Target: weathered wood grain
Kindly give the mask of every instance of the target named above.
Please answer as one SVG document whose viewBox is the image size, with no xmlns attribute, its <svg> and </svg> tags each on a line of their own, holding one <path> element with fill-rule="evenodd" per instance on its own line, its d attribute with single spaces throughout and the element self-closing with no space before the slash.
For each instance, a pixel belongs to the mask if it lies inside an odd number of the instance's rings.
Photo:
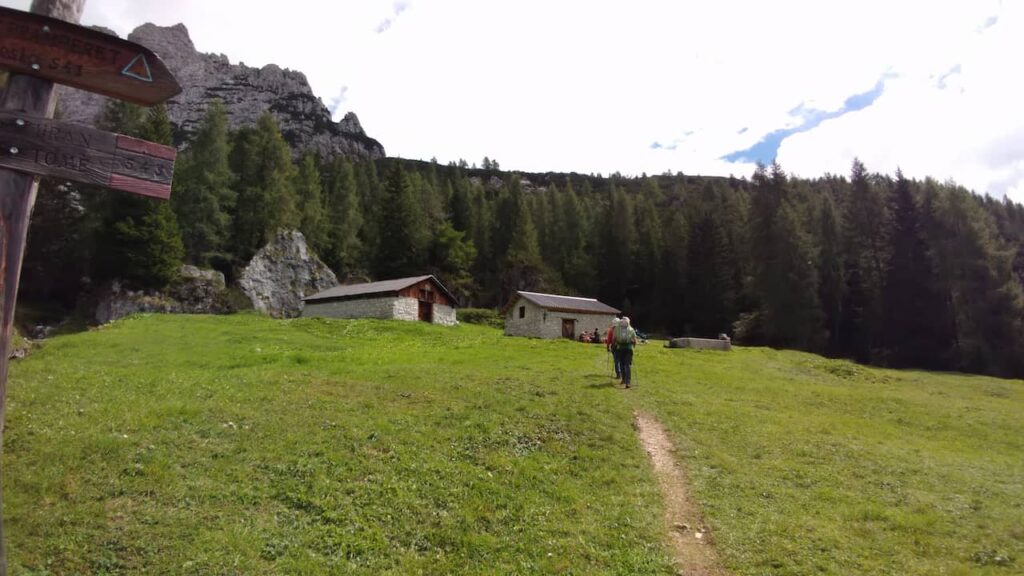
<svg viewBox="0 0 1024 576">
<path fill-rule="evenodd" d="M 29 173 L 66 179 L 166 199 L 170 194 L 176 149 L 169 147 L 87 127 L 0 110 L 0 166 Z"/>
<path fill-rule="evenodd" d="M 19 73 L 40 77 L 55 82 L 145 105 L 153 105 L 164 101 L 180 92 L 181 88 L 173 76 L 156 54 L 141 45 L 101 32 L 45 16 L 0 7 L 0 67 Z"/>
</svg>

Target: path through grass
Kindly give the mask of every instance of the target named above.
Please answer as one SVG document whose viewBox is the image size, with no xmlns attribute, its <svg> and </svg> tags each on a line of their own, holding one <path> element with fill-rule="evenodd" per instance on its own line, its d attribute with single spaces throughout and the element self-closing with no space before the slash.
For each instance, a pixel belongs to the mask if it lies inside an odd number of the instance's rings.
<svg viewBox="0 0 1024 576">
<path fill-rule="evenodd" d="M 657 482 L 630 424 L 634 408 L 658 417 L 686 461 L 693 487 L 726 566 L 736 574 L 1014 574 L 1024 563 L 1024 388 L 1019 381 L 870 369 L 804 354 L 744 348 L 728 353 L 667 350 L 648 344 L 637 352 L 636 390 L 611 388 L 606 354 L 597 346 L 502 337 L 497 330 L 466 325 L 448 328 L 401 322 L 301 320 L 281 321 L 240 314 L 232 317 L 143 316 L 84 334 L 58 337 L 12 368 L 3 471 L 12 574 L 142 573 L 169 574 L 673 574 Z"/>
</svg>

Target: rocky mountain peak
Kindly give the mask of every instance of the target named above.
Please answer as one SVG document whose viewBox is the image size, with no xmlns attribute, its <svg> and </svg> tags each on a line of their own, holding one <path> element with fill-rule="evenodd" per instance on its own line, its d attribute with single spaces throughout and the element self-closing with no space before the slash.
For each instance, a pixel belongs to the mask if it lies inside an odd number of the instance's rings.
<svg viewBox="0 0 1024 576">
<path fill-rule="evenodd" d="M 367 136 L 355 114 L 350 112 L 339 122 L 334 122 L 330 112 L 320 99 L 314 95 L 304 74 L 271 64 L 258 69 L 241 63 L 232 64 L 226 55 L 201 53 L 196 50 L 186 27 L 182 24 L 166 27 L 147 23 L 135 29 L 127 38 L 151 49 L 163 59 L 184 90 L 167 102 L 168 114 L 176 130 L 176 139 L 180 145 L 190 139 L 204 116 L 208 103 L 219 98 L 226 107 L 229 125 L 232 129 L 254 124 L 263 113 L 269 112 L 277 118 L 283 135 L 296 154 L 310 150 L 325 157 L 340 155 L 358 159 L 384 158 L 384 150 L 380 143 Z M 59 108 L 64 120 L 93 125 L 106 104 L 107 97 L 61 86 Z"/>
</svg>

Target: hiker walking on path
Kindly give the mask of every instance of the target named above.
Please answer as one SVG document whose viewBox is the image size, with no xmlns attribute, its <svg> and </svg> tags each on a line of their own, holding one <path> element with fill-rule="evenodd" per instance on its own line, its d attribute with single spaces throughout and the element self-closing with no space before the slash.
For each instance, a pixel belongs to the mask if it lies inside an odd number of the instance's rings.
<svg viewBox="0 0 1024 576">
<path fill-rule="evenodd" d="M 614 343 L 614 331 L 621 320 L 617 318 L 612 321 L 604 340 L 607 350 L 612 355 L 615 377 L 618 381 L 621 379 L 620 367 Z"/>
<path fill-rule="evenodd" d="M 613 343 L 617 364 L 617 370 L 621 377 L 625 388 L 631 388 L 631 367 L 633 359 L 633 349 L 637 342 L 637 338 L 635 330 L 630 325 L 630 321 L 628 317 L 623 317 L 613 328 Z"/>
</svg>

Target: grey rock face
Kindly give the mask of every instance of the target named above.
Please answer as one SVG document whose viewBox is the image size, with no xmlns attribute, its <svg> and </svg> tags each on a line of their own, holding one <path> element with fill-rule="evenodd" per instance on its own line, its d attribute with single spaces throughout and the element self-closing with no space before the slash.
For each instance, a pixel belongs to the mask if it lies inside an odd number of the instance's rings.
<svg viewBox="0 0 1024 576">
<path fill-rule="evenodd" d="M 254 124 L 263 113 L 269 111 L 279 121 L 283 135 L 296 154 L 307 150 L 319 153 L 323 158 L 340 155 L 358 159 L 384 158 L 384 150 L 380 143 L 365 134 L 356 115 L 350 112 L 339 122 L 335 123 L 323 102 L 313 94 L 304 74 L 271 64 L 258 69 L 239 64 L 231 64 L 226 55 L 205 54 L 197 52 L 184 25 L 162 27 L 147 23 L 135 29 L 127 38 L 151 49 L 161 57 L 184 90 L 167 102 L 168 114 L 176 129 L 176 142 L 186 142 L 196 131 L 210 102 L 219 98 L 225 105 L 231 129 Z M 63 86 L 59 86 L 59 107 L 63 120 L 93 125 L 105 106 L 106 97 Z"/>
<path fill-rule="evenodd" d="M 95 314 L 95 318 L 98 323 L 103 324 L 137 313 L 182 313 L 182 305 L 168 296 L 158 292 L 134 291 L 124 289 L 117 281 L 108 288 L 101 291 Z"/>
<path fill-rule="evenodd" d="M 229 312 L 230 308 L 227 298 L 226 285 L 223 273 L 215 270 L 206 270 L 190 265 L 184 265 L 181 269 L 180 278 L 168 291 L 168 295 L 181 304 L 182 310 L 187 313 L 206 314 L 217 314 Z"/>
<path fill-rule="evenodd" d="M 302 311 L 302 298 L 337 285 L 337 277 L 322 261 L 309 251 L 304 237 L 300 232 L 280 230 L 272 241 L 259 251 L 244 270 L 239 281 L 239 286 L 250 299 L 254 308 L 276 317 L 297 317 Z"/>
<path fill-rule="evenodd" d="M 181 269 L 179 278 L 165 292 L 145 291 L 134 291 L 125 289 L 116 281 L 100 292 L 95 313 L 95 320 L 102 324 L 136 313 L 176 313 L 199 314 L 220 314 L 232 311 L 228 298 L 223 274 L 214 270 L 202 270 L 192 265 L 184 265 Z"/>
</svg>

